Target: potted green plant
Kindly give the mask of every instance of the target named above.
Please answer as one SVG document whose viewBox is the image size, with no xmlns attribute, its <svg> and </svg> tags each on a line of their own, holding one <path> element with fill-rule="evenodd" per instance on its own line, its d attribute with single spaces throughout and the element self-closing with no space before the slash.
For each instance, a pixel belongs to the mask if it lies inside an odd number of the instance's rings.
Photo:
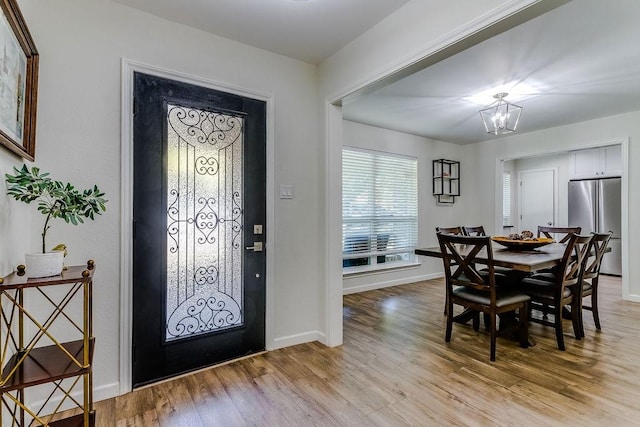
<svg viewBox="0 0 640 427">
<path fill-rule="evenodd" d="M 17 200 L 29 204 L 37 200 L 38 211 L 45 215 L 45 220 L 41 235 L 42 239 L 42 251 L 38 254 L 29 254 L 25 256 L 28 277 L 45 277 L 60 274 L 62 268 L 64 251 L 47 252 L 46 238 L 47 232 L 51 226 L 49 221 L 53 218 L 61 218 L 67 223 L 75 225 L 83 223 L 85 219 L 94 219 L 95 215 L 99 215 L 106 209 L 104 195 L 97 186 L 80 192 L 71 184 L 51 179 L 48 173 L 41 173 L 38 167 L 29 168 L 24 164 L 21 169 L 14 167 L 14 175 L 5 174 L 8 187 L 7 194 Z M 42 261 L 50 267 L 37 265 Z"/>
</svg>

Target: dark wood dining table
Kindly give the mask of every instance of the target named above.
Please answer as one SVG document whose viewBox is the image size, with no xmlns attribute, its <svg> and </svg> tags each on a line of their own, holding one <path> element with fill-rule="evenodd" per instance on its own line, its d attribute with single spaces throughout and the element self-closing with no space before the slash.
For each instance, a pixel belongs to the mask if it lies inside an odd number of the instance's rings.
<svg viewBox="0 0 640 427">
<path fill-rule="evenodd" d="M 559 264 L 566 248 L 566 244 L 556 243 L 552 243 L 548 245 L 531 250 L 514 250 L 503 247 L 496 242 L 492 242 L 492 249 L 494 261 L 494 265 L 528 273 L 553 267 Z M 415 254 L 425 256 L 442 258 L 442 254 L 439 246 L 420 248 L 415 249 Z M 481 254 L 476 258 L 479 262 L 486 261 L 486 255 Z M 464 255 L 467 248 L 463 245 L 458 245 L 460 253 Z"/>
<path fill-rule="evenodd" d="M 494 261 L 494 265 L 508 268 L 520 272 L 524 275 L 528 273 L 550 268 L 558 265 L 561 261 L 567 245 L 558 243 L 553 243 L 531 250 L 517 250 L 506 248 L 492 241 L 492 249 Z M 442 258 L 442 253 L 439 246 L 415 249 L 415 254 L 430 257 Z M 471 320 L 474 314 L 473 310 L 466 310 L 453 318 L 458 323 L 466 323 Z M 463 255 L 474 246 L 457 245 L 459 252 Z M 480 253 L 475 259 L 480 263 L 486 260 L 486 254 Z M 535 341 L 530 335 L 528 338 L 530 347 L 535 345 Z M 512 324 L 513 319 L 503 319 Z"/>
<path fill-rule="evenodd" d="M 531 250 L 515 250 L 504 247 L 492 240 L 492 249 L 494 261 L 494 265 L 508 268 L 520 272 L 524 275 L 537 271 L 550 268 L 558 265 L 561 261 L 567 245 L 558 243 L 553 243 Z M 430 257 L 442 258 L 442 253 L 439 246 L 420 248 L 415 249 L 415 254 Z M 473 311 L 467 310 L 455 317 L 455 321 L 459 323 L 467 323 L 473 317 Z M 463 255 L 470 250 L 473 246 L 457 245 L 460 253 Z M 475 259 L 480 263 L 486 260 L 486 254 L 480 253 Z M 529 336 L 529 341 L 530 345 L 535 345 L 535 340 Z M 607 253 L 612 249 L 607 248 Z"/>
</svg>

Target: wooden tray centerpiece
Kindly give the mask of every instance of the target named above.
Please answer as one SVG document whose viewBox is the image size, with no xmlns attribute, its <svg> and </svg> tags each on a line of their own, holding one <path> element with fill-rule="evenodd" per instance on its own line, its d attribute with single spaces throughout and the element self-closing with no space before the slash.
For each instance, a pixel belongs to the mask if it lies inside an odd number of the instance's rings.
<svg viewBox="0 0 640 427">
<path fill-rule="evenodd" d="M 492 239 L 495 242 L 512 250 L 532 250 L 555 242 L 555 240 L 551 238 L 542 237 L 532 238 L 527 240 L 519 239 L 511 239 L 507 236 L 493 236 Z"/>
</svg>

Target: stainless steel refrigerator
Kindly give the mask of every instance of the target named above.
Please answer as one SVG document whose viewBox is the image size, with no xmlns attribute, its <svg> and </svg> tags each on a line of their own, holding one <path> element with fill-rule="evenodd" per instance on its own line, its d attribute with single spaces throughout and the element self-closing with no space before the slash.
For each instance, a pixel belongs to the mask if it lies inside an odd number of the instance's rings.
<svg viewBox="0 0 640 427">
<path fill-rule="evenodd" d="M 593 232 L 604 233 L 612 230 L 613 234 L 609 244 L 611 252 L 605 254 L 603 258 L 600 272 L 604 274 L 621 275 L 621 178 L 605 178 L 589 180 L 573 180 L 568 183 L 568 226 L 582 226 L 582 234 Z"/>
</svg>

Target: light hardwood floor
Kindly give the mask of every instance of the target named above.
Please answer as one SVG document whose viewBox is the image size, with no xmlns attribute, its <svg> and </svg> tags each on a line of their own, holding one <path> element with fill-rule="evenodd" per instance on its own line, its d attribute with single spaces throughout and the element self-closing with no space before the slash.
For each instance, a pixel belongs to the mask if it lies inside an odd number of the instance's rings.
<svg viewBox="0 0 640 427">
<path fill-rule="evenodd" d="M 565 320 L 566 352 L 558 351 L 553 328 L 532 324 L 530 330 L 538 345 L 524 350 L 515 342 L 499 337 L 496 362 L 489 362 L 489 337 L 483 330 L 475 333 L 469 325 L 454 325 L 451 343 L 445 343 L 443 309 L 444 287 L 441 279 L 344 296 L 344 346 L 329 348 L 315 342 L 283 349 L 140 389 L 126 395 L 96 403 L 98 426 L 163 426 L 180 427 L 217 426 L 332 426 L 513 425 L 526 426 L 571 425 L 582 426 L 609 425 L 613 426 L 640 425 L 640 304 L 621 301 L 620 279 L 603 277 L 601 281 L 601 333 L 595 330 L 591 313 L 585 312 L 585 340 L 578 341 L 573 338 L 570 322 Z"/>
</svg>

